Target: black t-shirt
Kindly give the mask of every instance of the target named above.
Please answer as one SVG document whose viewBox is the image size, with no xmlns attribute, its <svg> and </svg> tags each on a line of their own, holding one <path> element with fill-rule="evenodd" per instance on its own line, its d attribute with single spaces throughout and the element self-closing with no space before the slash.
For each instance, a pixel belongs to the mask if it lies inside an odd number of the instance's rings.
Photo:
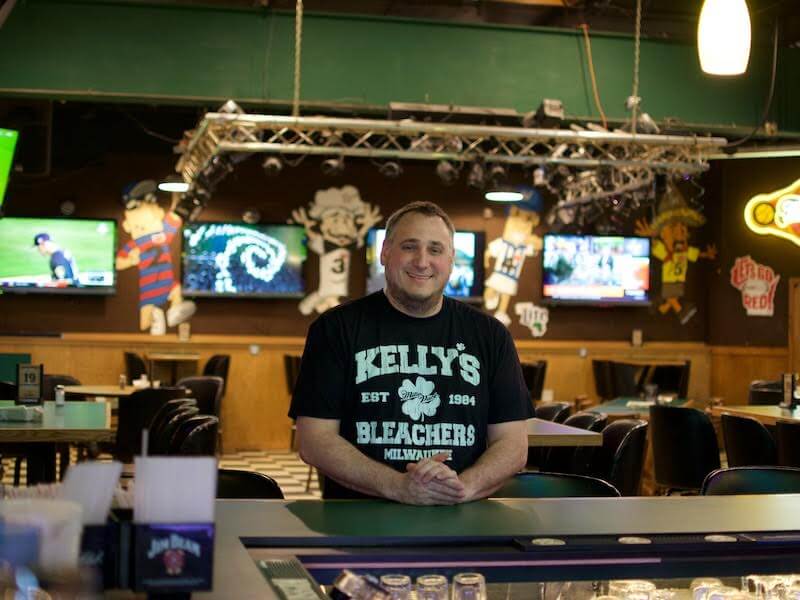
<svg viewBox="0 0 800 600">
<path fill-rule="evenodd" d="M 327 311 L 310 326 L 289 417 L 307 416 L 340 420 L 340 434 L 369 457 L 404 472 L 406 464 L 443 451 L 452 452 L 446 464 L 459 473 L 474 463 L 487 447 L 487 425 L 533 417 L 531 403 L 512 338 L 505 327 L 493 317 L 463 303 L 445 297 L 440 313 L 426 318 L 413 318 L 393 308 L 382 291 Z M 331 498 L 340 491 L 331 485 L 325 492 Z"/>
<path fill-rule="evenodd" d="M 52 278 L 56 279 L 75 280 L 77 269 L 74 260 L 68 251 L 57 250 L 50 256 L 50 266 Z M 63 267 L 63 272 L 60 276 L 57 272 L 58 267 Z"/>
</svg>

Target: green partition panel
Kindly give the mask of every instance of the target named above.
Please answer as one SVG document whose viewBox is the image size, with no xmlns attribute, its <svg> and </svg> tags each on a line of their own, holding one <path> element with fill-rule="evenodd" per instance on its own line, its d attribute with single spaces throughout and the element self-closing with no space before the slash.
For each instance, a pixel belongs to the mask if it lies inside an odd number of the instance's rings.
<svg viewBox="0 0 800 600">
<path fill-rule="evenodd" d="M 18 363 L 29 364 L 31 361 L 31 355 L 22 353 L 0 353 L 0 381 L 16 382 L 17 375 L 16 371 Z"/>
</svg>

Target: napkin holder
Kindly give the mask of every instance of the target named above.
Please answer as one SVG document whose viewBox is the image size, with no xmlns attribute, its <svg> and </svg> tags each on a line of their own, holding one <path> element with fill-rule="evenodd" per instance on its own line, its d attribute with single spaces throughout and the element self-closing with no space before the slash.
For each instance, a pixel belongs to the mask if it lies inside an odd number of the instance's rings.
<svg viewBox="0 0 800 600">
<path fill-rule="evenodd" d="M 129 532 L 132 515 L 132 510 L 115 510 L 110 513 L 107 523 L 100 525 L 84 525 L 82 535 L 79 561 L 81 566 L 92 568 L 98 573 L 102 580 L 103 589 L 113 589 L 125 587 L 121 582 L 123 561 L 130 555 L 122 540 L 130 538 Z"/>
<path fill-rule="evenodd" d="M 132 544 L 130 588 L 137 592 L 180 593 L 212 590 L 214 537 L 215 527 L 213 523 L 148 524 L 134 523 L 132 527 Z"/>
</svg>

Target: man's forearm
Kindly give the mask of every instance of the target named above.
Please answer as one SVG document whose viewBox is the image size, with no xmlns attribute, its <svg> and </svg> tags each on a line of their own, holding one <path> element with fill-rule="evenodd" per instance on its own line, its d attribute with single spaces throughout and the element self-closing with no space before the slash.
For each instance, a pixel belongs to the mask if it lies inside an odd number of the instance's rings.
<svg viewBox="0 0 800 600">
<path fill-rule="evenodd" d="M 366 456 L 350 443 L 338 434 L 328 434 L 322 439 L 315 440 L 313 444 L 300 444 L 300 453 L 303 460 L 317 468 L 320 472 L 347 487 L 362 493 L 386 498 L 401 502 L 406 501 L 401 496 L 403 474 Z"/>
<path fill-rule="evenodd" d="M 500 488 L 506 480 L 524 468 L 527 458 L 527 446 L 522 447 L 517 439 L 510 438 L 498 440 L 489 446 L 476 463 L 462 472 L 459 476 L 469 492 L 465 501 L 471 501 L 487 497 Z"/>
</svg>

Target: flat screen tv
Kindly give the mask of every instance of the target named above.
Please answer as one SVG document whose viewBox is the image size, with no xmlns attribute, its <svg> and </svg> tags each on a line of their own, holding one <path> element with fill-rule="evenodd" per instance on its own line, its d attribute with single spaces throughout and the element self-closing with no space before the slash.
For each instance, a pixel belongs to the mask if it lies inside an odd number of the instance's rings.
<svg viewBox="0 0 800 600">
<path fill-rule="evenodd" d="M 253 298 L 302 297 L 305 291 L 303 268 L 307 255 L 307 239 L 304 227 L 297 225 L 273 224 L 250 225 L 241 223 L 196 223 L 187 223 L 183 228 L 182 271 L 183 294 L 190 297 L 249 297 Z"/>
<path fill-rule="evenodd" d="M 11 169 L 16 144 L 18 137 L 18 131 L 0 128 L 0 207 L 2 207 Z"/>
<path fill-rule="evenodd" d="M 485 238 L 483 232 L 465 231 L 456 231 L 454 238 L 455 252 L 455 259 L 453 271 L 444 292 L 448 296 L 458 299 L 477 302 L 482 299 L 484 277 L 483 260 L 485 245 Z M 367 294 L 383 289 L 385 281 L 384 269 L 380 262 L 380 253 L 385 236 L 385 228 L 375 228 L 368 231 L 366 252 L 367 258 Z"/>
<path fill-rule="evenodd" d="M 112 294 L 115 290 L 115 273 L 116 225 L 115 220 L 104 220 L 61 218 L 26 218 L 6 217 L 0 219 L 0 288 L 4 292 L 26 292 L 77 294 Z"/>
<path fill-rule="evenodd" d="M 605 305 L 646 305 L 650 303 L 650 238 L 640 237 L 545 234 L 543 244 L 543 300 L 552 303 L 563 303 Z"/>
</svg>

